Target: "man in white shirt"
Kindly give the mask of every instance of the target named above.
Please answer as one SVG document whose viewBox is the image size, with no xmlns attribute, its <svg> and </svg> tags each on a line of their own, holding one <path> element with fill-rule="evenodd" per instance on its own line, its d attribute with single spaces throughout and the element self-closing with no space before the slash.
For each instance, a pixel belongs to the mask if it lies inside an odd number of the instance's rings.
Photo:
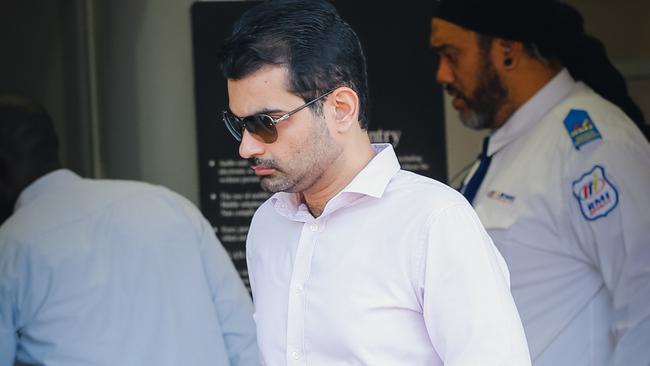
<svg viewBox="0 0 650 366">
<path fill-rule="evenodd" d="M 650 363 L 650 227 L 648 183 L 650 179 L 650 146 L 630 117 L 642 119 L 642 115 L 628 96 L 623 79 L 610 63 L 600 42 L 584 33 L 580 16 L 575 9 L 555 1 L 479 0 L 443 0 L 432 23 L 431 44 L 441 55 L 436 80 L 446 85 L 464 124 L 471 128 L 492 130 L 480 158 L 461 188 L 506 260 L 511 272 L 513 294 L 523 322 L 535 366 L 646 366 Z"/>
<path fill-rule="evenodd" d="M 211 226 L 191 203 L 179 195 L 164 188 L 140 182 L 84 179 L 68 170 L 60 168 L 57 137 L 48 113 L 33 100 L 15 94 L 0 94 L 0 253 L 0 366 L 25 365 L 104 365 L 108 366 L 185 365 L 253 366 L 259 365 L 251 300 L 228 255 L 217 239 Z"/>
<path fill-rule="evenodd" d="M 222 49 L 222 67 L 228 83 L 229 110 L 224 112 L 225 125 L 239 142 L 240 156 L 249 160 L 264 189 L 276 193 L 256 211 L 247 237 L 247 257 L 262 364 L 268 365 L 407 365 L 411 366 L 530 365 L 524 333 L 509 291 L 508 270 L 466 199 L 452 189 L 433 180 L 402 170 L 391 145 L 371 145 L 367 132 L 367 85 L 365 59 L 357 36 L 326 1 L 265 2 L 243 14 Z"/>
</svg>

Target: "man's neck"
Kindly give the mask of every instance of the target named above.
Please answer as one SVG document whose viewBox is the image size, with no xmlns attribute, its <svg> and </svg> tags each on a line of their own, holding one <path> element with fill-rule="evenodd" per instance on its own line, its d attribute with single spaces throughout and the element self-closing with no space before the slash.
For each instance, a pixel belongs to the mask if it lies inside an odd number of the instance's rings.
<svg viewBox="0 0 650 366">
<path fill-rule="evenodd" d="M 502 108 L 497 113 L 494 130 L 499 128 L 523 105 L 532 98 L 562 70 L 561 66 L 550 66 L 538 62 L 536 63 L 527 65 L 515 75 L 509 78 L 508 83 L 508 100 Z"/>
<path fill-rule="evenodd" d="M 341 155 L 327 170 L 319 179 L 317 183 L 308 190 L 301 193 L 301 199 L 308 207 L 311 214 L 315 217 L 319 217 L 323 212 L 328 202 L 349 184 L 354 178 L 369 162 L 374 157 L 375 153 L 366 134 L 363 142 L 355 145 L 346 147 Z"/>
</svg>

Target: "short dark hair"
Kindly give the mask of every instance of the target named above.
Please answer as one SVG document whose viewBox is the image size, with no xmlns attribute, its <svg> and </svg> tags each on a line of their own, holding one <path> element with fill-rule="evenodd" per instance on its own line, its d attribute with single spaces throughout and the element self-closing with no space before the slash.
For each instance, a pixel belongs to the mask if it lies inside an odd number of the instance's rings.
<svg viewBox="0 0 650 366">
<path fill-rule="evenodd" d="M 369 117 L 369 109 L 366 62 L 361 44 L 355 32 L 339 15 L 331 3 L 323 0 L 301 1 L 285 1 L 264 2 L 250 9 L 242 15 L 233 28 L 231 36 L 225 40 L 219 53 L 224 78 L 237 80 L 245 77 L 268 65 L 285 66 L 289 72 L 289 90 L 307 101 L 337 87 L 346 86 L 354 90 L 359 98 L 359 121 L 362 128 L 367 129 Z M 322 103 L 314 103 L 314 111 L 319 114 Z"/>
<path fill-rule="evenodd" d="M 0 93 L 0 178 L 4 180 L 17 180 L 22 183 L 26 183 L 60 167 L 59 154 L 59 142 L 51 119 L 45 108 L 32 98 L 16 93 Z"/>
</svg>

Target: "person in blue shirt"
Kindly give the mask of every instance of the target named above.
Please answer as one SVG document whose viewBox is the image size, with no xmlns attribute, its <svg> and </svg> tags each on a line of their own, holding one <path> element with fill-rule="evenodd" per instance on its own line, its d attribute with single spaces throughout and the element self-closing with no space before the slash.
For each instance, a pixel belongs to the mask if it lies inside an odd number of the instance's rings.
<svg viewBox="0 0 650 366">
<path fill-rule="evenodd" d="M 85 179 L 68 170 L 60 168 L 57 137 L 48 113 L 37 102 L 22 96 L 3 94 L 0 100 L 0 366 L 19 364 L 68 365 L 258 365 L 251 299 L 211 226 L 192 204 L 177 194 L 161 187 L 138 182 Z"/>
</svg>

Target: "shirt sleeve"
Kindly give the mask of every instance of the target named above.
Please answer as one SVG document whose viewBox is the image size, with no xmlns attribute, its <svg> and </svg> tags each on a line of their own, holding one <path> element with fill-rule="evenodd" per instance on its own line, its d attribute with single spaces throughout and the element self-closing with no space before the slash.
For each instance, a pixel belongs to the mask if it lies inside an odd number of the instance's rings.
<svg viewBox="0 0 650 366">
<path fill-rule="evenodd" d="M 16 288 L 16 279 L 17 275 L 15 266 L 18 264 L 15 253 L 10 253 L 8 249 L 8 244 L 5 240 L 0 240 L 0 366 L 9 366 L 13 365 L 17 346 L 17 334 L 15 321 L 16 317 L 15 310 Z"/>
<path fill-rule="evenodd" d="M 459 204 L 451 206 L 432 216 L 426 235 L 426 260 L 421 288 L 423 301 L 423 313 L 427 329 L 433 345 L 446 366 L 481 365 L 485 366 L 530 365 L 530 357 L 522 325 L 509 289 L 509 275 L 505 262 L 469 204 Z"/>
<path fill-rule="evenodd" d="M 255 327 L 252 316 L 252 301 L 246 289 L 226 251 L 216 237 L 208 222 L 204 220 L 202 247 L 204 264 L 213 295 L 213 299 L 218 315 L 230 361 L 231 366 L 246 366 L 259 364 Z"/>
<path fill-rule="evenodd" d="M 613 357 L 610 364 L 614 366 L 635 366 L 647 365 L 650 358 L 650 265 L 650 217 L 647 212 L 650 205 L 650 148 L 646 141 L 613 142 L 605 140 L 596 142 L 593 146 L 575 154 L 579 157 L 571 162 L 566 173 L 569 179 L 566 185 L 572 191 L 567 193 L 572 224 L 580 243 L 580 248 L 600 273 L 613 301 L 613 321 L 611 329 L 616 343 Z"/>
</svg>

